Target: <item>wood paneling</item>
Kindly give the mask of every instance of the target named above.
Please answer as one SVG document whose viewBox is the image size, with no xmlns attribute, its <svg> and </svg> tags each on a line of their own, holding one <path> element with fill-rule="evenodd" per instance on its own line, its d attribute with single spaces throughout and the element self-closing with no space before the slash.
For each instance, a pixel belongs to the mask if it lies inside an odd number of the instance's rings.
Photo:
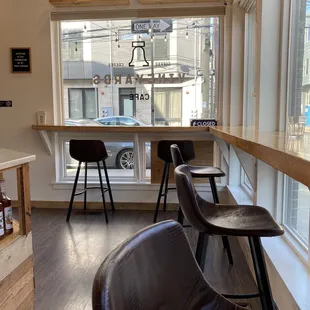
<svg viewBox="0 0 310 310">
<path fill-rule="evenodd" d="M 28 310 L 33 309 L 34 303 L 34 285 L 33 262 L 33 258 L 32 256 L 27 259 L 5 278 L 0 282 L 0 309 L 5 310 L 26 309 Z"/>
<path fill-rule="evenodd" d="M 200 132 L 207 132 L 209 131 L 208 127 L 160 127 L 152 126 L 148 127 L 130 126 L 125 126 L 127 127 L 121 126 L 66 126 L 44 125 L 32 125 L 32 129 L 39 130 L 58 132 L 85 132 L 120 133 L 178 133 L 182 133 L 187 132 L 191 133 Z"/>
<path fill-rule="evenodd" d="M 204 3 L 209 6 L 209 8 L 213 13 L 215 16 L 218 15 L 224 15 L 225 13 L 225 7 L 222 0 L 137 0 L 142 4 L 164 4 L 177 3 L 175 4 L 182 3 L 194 4 L 197 3 Z"/>
<path fill-rule="evenodd" d="M 5 236 L 5 238 L 0 241 L 0 256 L 2 252 L 2 251 L 20 237 L 20 230 L 19 223 L 15 220 L 13 220 L 13 233 L 12 233 L 9 235 Z"/>
<path fill-rule="evenodd" d="M 194 160 L 189 163 L 194 165 L 198 165 L 213 166 L 213 141 L 194 141 L 195 154 L 196 156 Z M 157 155 L 157 148 L 158 142 L 153 141 L 155 142 L 151 142 L 151 184 L 157 183 L 157 184 L 161 182 L 162 175 L 163 173 L 164 163 Z M 174 167 L 171 163 L 170 170 L 170 174 L 169 183 L 174 183 Z M 194 182 L 197 183 L 206 183 L 209 181 L 205 179 L 195 179 Z"/>
<path fill-rule="evenodd" d="M 58 7 L 66 7 L 81 6 L 85 7 L 98 6 L 110 6 L 125 5 L 129 4 L 129 0 L 49 0 L 49 1 L 53 6 Z"/>
</svg>

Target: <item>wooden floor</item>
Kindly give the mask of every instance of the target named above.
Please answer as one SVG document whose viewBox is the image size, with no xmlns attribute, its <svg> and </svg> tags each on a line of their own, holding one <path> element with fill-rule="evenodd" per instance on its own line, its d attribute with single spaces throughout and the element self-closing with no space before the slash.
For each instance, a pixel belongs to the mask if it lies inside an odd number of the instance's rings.
<svg viewBox="0 0 310 310">
<path fill-rule="evenodd" d="M 135 232 L 152 223 L 153 212 L 140 211 L 117 211 L 112 217 L 110 214 L 110 223 L 106 226 L 102 212 L 85 214 L 81 211 L 73 212 L 70 224 L 66 223 L 65 218 L 66 210 L 33 209 L 32 218 L 34 254 L 35 264 L 36 310 L 91 309 L 91 292 L 93 278 L 99 266 L 107 255 L 119 244 Z M 230 239 L 235 262 L 233 266 L 229 265 L 219 237 L 210 237 L 209 241 L 205 275 L 209 282 L 219 291 L 225 293 L 251 293 L 257 291 L 247 265 L 242 255 L 237 240 L 233 238 Z M 191 245 L 195 246 L 196 236 L 190 227 L 186 229 Z M 166 212 L 164 216 L 168 218 L 176 218 L 176 213 Z M 256 300 L 251 303 L 253 309 L 260 309 L 259 302 Z"/>
</svg>

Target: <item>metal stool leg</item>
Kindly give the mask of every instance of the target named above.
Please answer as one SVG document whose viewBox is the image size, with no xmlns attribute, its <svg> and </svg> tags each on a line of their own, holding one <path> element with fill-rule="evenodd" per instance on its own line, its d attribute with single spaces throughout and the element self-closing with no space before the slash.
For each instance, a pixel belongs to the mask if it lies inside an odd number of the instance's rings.
<svg viewBox="0 0 310 310">
<path fill-rule="evenodd" d="M 170 163 L 168 163 L 166 175 L 165 187 L 164 198 L 164 204 L 163 211 L 166 211 L 166 206 L 168 191 L 169 178 L 170 170 Z"/>
<path fill-rule="evenodd" d="M 162 195 L 163 186 L 165 181 L 167 167 L 168 163 L 166 162 L 165 162 L 162 178 L 159 191 L 158 196 L 156 207 L 155 211 L 154 218 L 153 222 L 156 223 L 159 209 L 161 197 Z"/>
<path fill-rule="evenodd" d="M 204 267 L 205 263 L 207 250 L 208 240 L 209 236 L 203 232 L 199 232 L 198 240 L 195 257 L 198 264 L 199 265 L 202 272 L 204 271 Z"/>
<path fill-rule="evenodd" d="M 80 161 L 78 164 L 78 166 L 74 183 L 73 187 L 70 201 L 68 210 L 67 215 L 66 221 L 68 222 L 70 219 L 71 214 L 73 205 L 74 198 L 78 181 L 80 171 L 81 163 Z"/>
<path fill-rule="evenodd" d="M 108 216 L 106 206 L 104 193 L 104 189 L 102 181 L 102 177 L 101 173 L 100 166 L 99 162 L 97 162 L 98 173 L 99 175 L 100 185 L 102 196 L 104 211 L 106 222 L 107 224 L 108 222 Z"/>
<path fill-rule="evenodd" d="M 230 245 L 229 240 L 227 236 L 222 236 L 222 241 L 223 245 L 227 252 L 228 259 L 230 264 L 233 264 L 233 259 Z M 219 199 L 216 184 L 215 179 L 214 177 L 210 177 L 209 180 L 213 197 L 214 203 L 219 203 Z"/>
<path fill-rule="evenodd" d="M 112 211 L 115 211 L 114 201 L 113 198 L 110 184 L 109 179 L 109 178 L 106 165 L 105 161 L 104 160 L 102 161 L 103 163 L 104 170 L 107 186 L 109 194 L 110 200 Z"/>
<path fill-rule="evenodd" d="M 249 242 L 251 250 L 252 258 L 255 272 L 256 276 L 257 284 L 260 295 L 261 302 L 263 310 L 276 310 L 277 308 L 273 299 L 268 275 L 265 260 L 263 251 L 260 238 L 258 237 L 249 237 Z"/>
<path fill-rule="evenodd" d="M 84 191 L 85 189 L 84 196 L 84 210 L 86 210 L 87 194 L 87 162 L 85 162 L 85 170 L 84 185 Z"/>
</svg>

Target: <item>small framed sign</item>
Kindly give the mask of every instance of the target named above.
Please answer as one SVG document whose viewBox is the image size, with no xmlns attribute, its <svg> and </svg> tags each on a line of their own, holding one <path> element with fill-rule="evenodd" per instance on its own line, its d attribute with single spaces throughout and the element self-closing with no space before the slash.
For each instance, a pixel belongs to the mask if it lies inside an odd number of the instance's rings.
<svg viewBox="0 0 310 310">
<path fill-rule="evenodd" d="M 198 127 L 199 126 L 203 127 L 212 126 L 217 126 L 217 120 L 213 119 L 191 119 L 190 122 L 190 126 Z"/>
<path fill-rule="evenodd" d="M 31 49 L 29 48 L 11 48 L 11 72 L 14 73 L 31 73 Z"/>
<path fill-rule="evenodd" d="M 0 107 L 12 107 L 12 101 L 4 100 L 0 100 Z"/>
</svg>

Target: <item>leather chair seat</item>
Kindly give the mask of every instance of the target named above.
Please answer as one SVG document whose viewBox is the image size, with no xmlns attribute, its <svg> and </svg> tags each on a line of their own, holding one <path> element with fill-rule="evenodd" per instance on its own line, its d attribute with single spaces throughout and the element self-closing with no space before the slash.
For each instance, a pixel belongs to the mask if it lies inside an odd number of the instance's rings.
<svg viewBox="0 0 310 310">
<path fill-rule="evenodd" d="M 199 203 L 204 218 L 212 228 L 212 234 L 220 235 L 243 236 L 251 237 L 249 236 L 270 237 L 283 235 L 284 231 L 275 221 L 269 212 L 264 208 L 259 206 L 243 205 L 233 205 L 213 204 L 201 199 Z"/>
<path fill-rule="evenodd" d="M 202 166 L 188 165 L 189 168 L 193 178 L 203 178 L 220 177 L 224 177 L 225 175 L 225 174 L 220 168 L 209 166 Z"/>
</svg>

